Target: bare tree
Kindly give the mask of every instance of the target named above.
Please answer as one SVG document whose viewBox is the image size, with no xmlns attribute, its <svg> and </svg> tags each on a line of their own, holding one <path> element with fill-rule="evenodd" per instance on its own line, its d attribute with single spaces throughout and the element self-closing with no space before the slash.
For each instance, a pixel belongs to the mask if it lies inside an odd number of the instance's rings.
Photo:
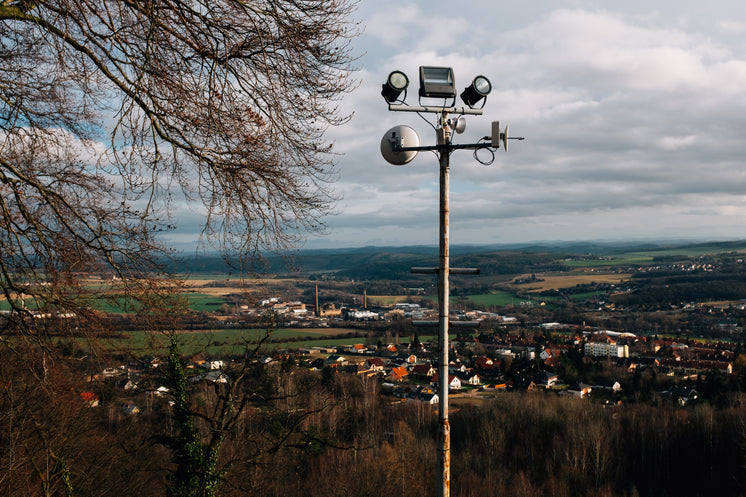
<svg viewBox="0 0 746 497">
<path fill-rule="evenodd" d="M 152 291 L 156 256 L 166 250 L 156 233 L 172 228 L 171 210 L 177 201 L 198 201 L 205 216 L 202 241 L 251 257 L 264 250 L 292 248 L 305 233 L 321 229 L 334 197 L 329 184 L 334 178 L 332 146 L 324 137 L 328 127 L 346 122 L 336 103 L 351 86 L 350 75 L 354 61 L 349 43 L 358 28 L 348 20 L 356 0 L 219 0 L 213 1 L 49 0 L 0 0 L 0 288 L 18 317 L 15 326 L 29 322 L 23 316 L 38 308 L 74 309 L 82 317 L 88 307 L 80 275 L 98 272 L 112 276 L 128 290 Z"/>
</svg>

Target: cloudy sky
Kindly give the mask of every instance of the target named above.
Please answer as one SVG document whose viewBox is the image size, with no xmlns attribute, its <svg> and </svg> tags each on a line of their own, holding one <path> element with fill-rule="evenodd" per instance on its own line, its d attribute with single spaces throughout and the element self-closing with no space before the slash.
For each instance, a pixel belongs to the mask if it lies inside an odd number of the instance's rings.
<svg viewBox="0 0 746 497">
<path fill-rule="evenodd" d="M 526 141 L 510 141 L 509 153 L 497 149 L 494 163 L 486 167 L 475 160 L 471 151 L 455 151 L 451 157 L 451 244 L 483 244 L 537 241 L 620 239 L 746 239 L 746 10 L 739 1 L 644 1 L 609 2 L 532 0 L 528 2 L 363 0 L 356 14 L 365 31 L 354 43 L 360 57 L 359 87 L 342 102 L 345 109 L 354 112 L 352 123 L 331 132 L 340 152 L 337 215 L 327 219 L 327 235 L 308 240 L 306 248 L 381 245 L 438 244 L 438 159 L 432 152 L 423 152 L 407 166 L 390 166 L 380 155 L 380 139 L 389 128 L 402 123 L 416 129 L 424 146 L 436 143 L 433 129 L 415 113 L 389 112 L 380 94 L 381 84 L 392 70 L 402 70 L 410 77 L 409 105 L 416 105 L 419 65 L 453 66 L 459 92 L 481 73 L 494 85 L 481 116 L 468 116 L 466 133 L 456 136 L 453 143 L 473 143 L 488 134 L 493 120 L 510 125 L 510 134 L 525 136 Z"/>
</svg>

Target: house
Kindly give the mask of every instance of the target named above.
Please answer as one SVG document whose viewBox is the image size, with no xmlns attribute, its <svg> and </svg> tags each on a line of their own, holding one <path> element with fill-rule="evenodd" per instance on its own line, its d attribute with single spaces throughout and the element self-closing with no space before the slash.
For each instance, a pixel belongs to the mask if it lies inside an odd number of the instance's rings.
<svg viewBox="0 0 746 497">
<path fill-rule="evenodd" d="M 430 364 L 417 364 L 412 367 L 411 374 L 414 376 L 421 378 L 430 378 L 434 376 L 437 372 L 435 368 Z"/>
<path fill-rule="evenodd" d="M 449 375 L 448 382 L 448 386 L 449 390 L 460 390 L 462 386 L 461 381 L 457 376 L 453 375 Z M 431 384 L 438 389 L 440 382 L 439 374 L 437 374 L 432 377 Z"/>
<path fill-rule="evenodd" d="M 454 361 L 449 362 L 449 374 L 458 374 L 467 371 L 467 367 L 458 360 Z"/>
<path fill-rule="evenodd" d="M 592 392 L 592 386 L 581 382 L 577 382 L 571 386 L 567 390 L 567 392 L 573 395 L 581 398 L 584 397 Z"/>
<path fill-rule="evenodd" d="M 417 359 L 416 355 L 405 352 L 400 352 L 396 357 L 396 359 L 399 359 L 404 361 L 409 364 L 416 364 L 417 360 Z"/>
<path fill-rule="evenodd" d="M 220 360 L 213 360 L 208 362 L 208 369 L 213 370 L 224 369 L 225 365 L 224 361 Z"/>
<path fill-rule="evenodd" d="M 540 372 L 539 372 L 534 375 L 534 380 L 537 386 L 545 388 L 550 388 L 556 385 L 558 381 L 558 374 L 554 373 L 545 370 Z"/>
<path fill-rule="evenodd" d="M 187 362 L 186 368 L 190 368 L 201 367 L 205 364 L 206 360 L 205 356 L 201 352 L 191 357 Z"/>
<path fill-rule="evenodd" d="M 422 385 L 415 390 L 407 394 L 406 397 L 407 400 L 414 400 L 422 402 L 433 405 L 439 403 L 439 397 L 433 389 L 428 386 Z"/>
<path fill-rule="evenodd" d="M 559 366 L 559 362 L 562 351 L 558 348 L 553 349 L 547 348 L 540 353 L 540 358 L 544 363 L 546 367 L 555 367 Z"/>
<path fill-rule="evenodd" d="M 619 382 L 614 380 L 599 380 L 594 388 L 615 392 L 621 391 L 621 386 Z"/>
<path fill-rule="evenodd" d="M 398 366 L 400 367 L 395 367 L 391 369 L 388 376 L 389 380 L 399 382 L 403 381 L 405 377 L 409 375 L 407 369 L 402 366 Z"/>
<path fill-rule="evenodd" d="M 424 393 L 419 396 L 418 400 L 419 400 L 426 403 L 431 405 L 438 404 L 439 402 L 439 396 L 435 393 Z"/>
<path fill-rule="evenodd" d="M 366 360 L 364 364 L 368 367 L 369 370 L 376 372 L 382 372 L 384 369 L 384 365 L 382 359 L 375 357 L 377 358 L 370 358 Z"/>
<path fill-rule="evenodd" d="M 345 357 L 335 354 L 331 354 L 328 358 L 324 360 L 324 366 L 329 366 L 334 367 L 346 365 L 348 362 Z"/>
<path fill-rule="evenodd" d="M 341 368 L 344 372 L 353 374 L 362 375 L 368 375 L 373 372 L 364 364 L 349 364 Z"/>
<path fill-rule="evenodd" d="M 88 407 L 97 407 L 99 404 L 99 398 L 94 392 L 86 391 L 80 393 L 80 397 L 84 404 Z"/>
<path fill-rule="evenodd" d="M 223 373 L 219 370 L 212 370 L 203 376 L 205 380 L 210 383 L 216 383 L 223 384 L 228 382 L 228 376 Z"/>
<path fill-rule="evenodd" d="M 533 380 L 521 377 L 518 377 L 513 383 L 513 389 L 517 390 L 534 391 L 538 388 L 536 384 Z"/>
<path fill-rule="evenodd" d="M 475 368 L 479 370 L 486 369 L 490 369 L 496 367 L 496 366 L 493 360 L 487 357 L 478 357 L 474 362 Z"/>
<path fill-rule="evenodd" d="M 661 396 L 671 399 L 677 402 L 679 405 L 684 406 L 697 399 L 698 397 L 698 393 L 695 389 L 679 386 L 674 386 L 665 391 L 661 392 Z"/>
<path fill-rule="evenodd" d="M 481 376 L 477 373 L 473 371 L 467 371 L 463 372 L 460 372 L 456 374 L 462 385 L 466 384 L 474 386 L 481 385 L 482 381 L 481 380 Z"/>
<path fill-rule="evenodd" d="M 363 344 L 355 344 L 348 347 L 348 352 L 351 354 L 364 354 L 364 353 L 367 349 L 365 345 Z"/>
</svg>

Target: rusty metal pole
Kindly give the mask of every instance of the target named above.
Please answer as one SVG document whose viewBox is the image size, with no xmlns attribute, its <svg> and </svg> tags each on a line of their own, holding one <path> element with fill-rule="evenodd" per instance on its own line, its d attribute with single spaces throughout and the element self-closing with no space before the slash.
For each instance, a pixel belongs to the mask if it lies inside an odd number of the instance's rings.
<svg viewBox="0 0 746 497">
<path fill-rule="evenodd" d="M 448 122 L 447 113 L 443 113 L 440 117 L 439 127 L 436 131 L 440 163 L 440 205 L 439 228 L 439 259 L 438 284 L 439 318 L 439 431 L 438 463 L 439 469 L 438 479 L 439 497 L 450 497 L 450 426 L 448 416 L 449 371 L 449 275 L 450 271 L 449 252 L 449 198 L 450 148 L 451 130 Z"/>
</svg>

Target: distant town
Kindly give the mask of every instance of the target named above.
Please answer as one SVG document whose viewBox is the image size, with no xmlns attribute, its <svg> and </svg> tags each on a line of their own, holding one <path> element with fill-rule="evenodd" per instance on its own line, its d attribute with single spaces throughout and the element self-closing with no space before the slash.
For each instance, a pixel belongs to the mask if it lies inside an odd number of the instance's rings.
<svg viewBox="0 0 746 497">
<path fill-rule="evenodd" d="M 473 305 L 469 295 L 459 297 L 450 317 L 449 388 L 455 403 L 517 391 L 536 391 L 593 399 L 608 403 L 659 399 L 683 406 L 698 402 L 741 402 L 737 394 L 746 366 L 742 345 L 746 304 L 741 299 L 665 302 L 652 294 L 646 302 L 635 304 L 635 295 L 656 290 L 651 278 L 714 275 L 721 291 L 730 284 L 722 277 L 744 267 L 739 255 L 717 257 L 620 267 L 612 257 L 591 258 L 583 273 L 586 279 L 569 287 L 527 291 L 546 282 L 579 274 L 533 273 L 512 276 L 501 287 L 517 289 L 510 305 Z M 381 392 L 393 402 L 438 403 L 437 301 L 427 298 L 425 287 L 407 286 L 417 282 L 401 282 L 397 287 L 402 295 L 385 299 L 379 295 L 351 294 L 349 289 L 380 285 L 372 282 L 336 281 L 335 288 L 345 288 L 344 299 L 332 302 L 322 296 L 332 278 L 315 278 L 283 283 L 288 295 L 263 296 L 248 303 L 225 282 L 211 281 L 193 286 L 193 293 L 224 286 L 222 305 L 193 315 L 182 326 L 191 330 L 222 330 L 258 329 L 297 330 L 296 335 L 277 338 L 272 333 L 256 357 L 205 351 L 194 354 L 187 362 L 195 381 L 222 382 L 242 360 L 262 361 L 268 366 L 291 363 L 308 369 L 377 379 Z M 148 357 L 146 362 L 124 362 L 91 373 L 92 386 L 103 380 L 126 392 L 137 393 L 140 378 L 146 378 L 152 394 L 163 394 L 162 385 L 153 389 L 151 369 L 159 367 L 165 358 Z M 138 411 L 136 398 L 123 399 L 127 412 Z M 668 293 L 674 292 L 669 284 L 663 284 Z M 700 289 L 711 284 L 703 278 Z M 94 389 L 84 395 L 95 399 Z M 685 289 L 688 279 L 678 282 Z"/>
</svg>

